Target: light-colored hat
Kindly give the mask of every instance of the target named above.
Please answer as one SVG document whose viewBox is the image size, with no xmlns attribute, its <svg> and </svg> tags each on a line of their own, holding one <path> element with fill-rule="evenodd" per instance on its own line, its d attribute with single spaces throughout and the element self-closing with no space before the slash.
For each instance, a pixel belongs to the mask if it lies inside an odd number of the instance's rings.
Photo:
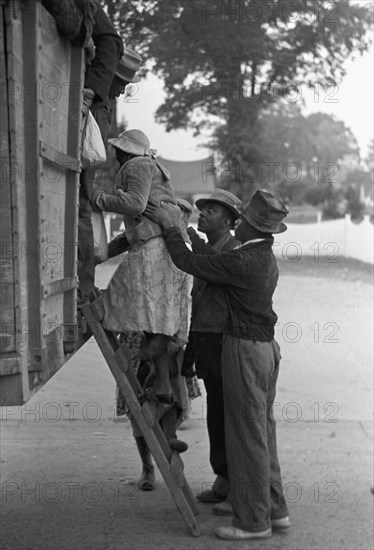
<svg viewBox="0 0 374 550">
<path fill-rule="evenodd" d="M 242 216 L 251 226 L 262 232 L 269 233 L 281 233 L 287 230 L 287 226 L 281 221 L 287 216 L 288 211 L 285 205 L 282 201 L 266 190 L 257 190 L 249 201 L 243 206 Z"/>
<path fill-rule="evenodd" d="M 108 142 L 115 147 L 125 152 L 136 155 L 141 156 L 152 156 L 152 151 L 150 147 L 150 142 L 147 136 L 141 130 L 135 129 L 127 130 L 123 132 L 116 138 L 109 139 Z"/>
<path fill-rule="evenodd" d="M 118 62 L 117 67 L 115 72 L 115 76 L 126 82 L 133 83 L 138 83 L 141 79 L 135 74 L 139 70 L 142 63 L 142 58 L 133 50 L 129 48 L 125 47 L 124 49 L 124 53 Z"/>
<path fill-rule="evenodd" d="M 237 220 L 240 216 L 241 210 L 241 203 L 240 199 L 230 192 L 222 189 L 217 188 L 213 192 L 209 197 L 203 198 L 198 199 L 195 204 L 198 209 L 202 210 L 207 202 L 215 202 L 227 207 Z"/>
</svg>

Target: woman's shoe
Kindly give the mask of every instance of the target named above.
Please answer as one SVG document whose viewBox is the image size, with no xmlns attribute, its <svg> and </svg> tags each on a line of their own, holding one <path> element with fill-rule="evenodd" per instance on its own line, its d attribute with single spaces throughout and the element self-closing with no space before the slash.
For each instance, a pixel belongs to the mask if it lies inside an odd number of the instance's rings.
<svg viewBox="0 0 374 550">
<path fill-rule="evenodd" d="M 155 489 L 155 477 L 154 468 L 150 451 L 146 442 L 143 436 L 138 436 L 140 437 L 135 437 L 135 440 L 142 463 L 142 472 L 141 477 L 138 483 L 138 488 L 143 491 L 149 491 Z"/>
<path fill-rule="evenodd" d="M 145 491 L 150 491 L 155 489 L 155 480 L 154 469 L 153 467 L 147 471 L 143 469 L 141 477 L 138 483 L 138 486 L 140 490 Z"/>
<path fill-rule="evenodd" d="M 209 489 L 201 492 L 196 495 L 196 497 L 200 502 L 205 503 L 212 504 L 221 503 L 221 502 L 226 500 L 226 495 L 222 495 L 213 489 Z"/>
<path fill-rule="evenodd" d="M 177 451 L 179 454 L 188 450 L 188 446 L 187 443 L 175 438 L 168 440 L 169 445 L 171 449 Z"/>
<path fill-rule="evenodd" d="M 214 505 L 212 509 L 212 511 L 215 515 L 219 515 L 224 516 L 231 515 L 233 514 L 233 510 L 231 502 L 229 502 L 226 498 L 226 500 Z"/>
</svg>

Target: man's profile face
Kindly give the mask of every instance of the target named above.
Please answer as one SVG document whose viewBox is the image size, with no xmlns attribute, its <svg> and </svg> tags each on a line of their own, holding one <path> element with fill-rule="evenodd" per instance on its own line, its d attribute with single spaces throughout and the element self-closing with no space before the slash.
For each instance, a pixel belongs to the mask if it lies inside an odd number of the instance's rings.
<svg viewBox="0 0 374 550">
<path fill-rule="evenodd" d="M 125 81 L 115 75 L 113 79 L 109 93 L 109 96 L 115 98 L 115 97 L 119 97 L 120 95 L 125 93 L 128 82 Z"/>
<path fill-rule="evenodd" d="M 224 228 L 226 223 L 228 228 L 230 224 L 227 224 L 227 220 L 230 216 L 229 210 L 220 204 L 213 201 L 207 201 L 204 206 L 201 210 L 198 219 L 198 231 L 205 233 L 210 233 L 217 230 Z"/>
</svg>

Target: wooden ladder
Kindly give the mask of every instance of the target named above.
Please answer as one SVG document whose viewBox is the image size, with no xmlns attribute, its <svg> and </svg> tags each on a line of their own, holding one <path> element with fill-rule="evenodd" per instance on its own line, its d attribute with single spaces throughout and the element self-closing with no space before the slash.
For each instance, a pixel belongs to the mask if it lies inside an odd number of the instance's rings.
<svg viewBox="0 0 374 550">
<path fill-rule="evenodd" d="M 200 535 L 200 528 L 195 516 L 199 513 L 190 488 L 184 476 L 184 465 L 177 451 L 171 449 L 155 415 L 155 409 L 149 401 L 143 401 L 144 392 L 134 372 L 129 366 L 129 353 L 126 347 L 122 346 L 112 332 L 104 329 L 101 323 L 104 314 L 102 298 L 99 296 L 93 301 L 82 306 L 81 310 L 90 330 L 95 338 L 98 345 L 131 411 L 131 414 L 142 433 L 175 503 L 181 515 L 192 535 L 196 537 Z"/>
</svg>

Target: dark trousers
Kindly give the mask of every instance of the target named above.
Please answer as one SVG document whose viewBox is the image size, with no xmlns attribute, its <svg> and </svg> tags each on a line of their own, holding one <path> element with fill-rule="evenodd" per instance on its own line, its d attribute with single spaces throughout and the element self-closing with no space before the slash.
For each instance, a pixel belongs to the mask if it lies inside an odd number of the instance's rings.
<svg viewBox="0 0 374 550">
<path fill-rule="evenodd" d="M 193 355 L 197 376 L 203 379 L 207 395 L 207 424 L 210 446 L 210 462 L 213 470 L 217 477 L 216 481 L 214 482 L 213 489 L 225 496 L 228 490 L 228 470 L 225 443 L 224 408 L 221 355 L 222 353 L 222 333 L 207 333 L 191 331 L 189 337 L 189 344 L 193 349 Z"/>
<path fill-rule="evenodd" d="M 222 377 L 208 373 L 204 379 L 204 384 L 206 389 L 207 399 L 207 427 L 209 436 L 210 448 L 210 463 L 215 474 L 229 480 L 226 454 L 224 416 L 224 403 Z"/>
</svg>

